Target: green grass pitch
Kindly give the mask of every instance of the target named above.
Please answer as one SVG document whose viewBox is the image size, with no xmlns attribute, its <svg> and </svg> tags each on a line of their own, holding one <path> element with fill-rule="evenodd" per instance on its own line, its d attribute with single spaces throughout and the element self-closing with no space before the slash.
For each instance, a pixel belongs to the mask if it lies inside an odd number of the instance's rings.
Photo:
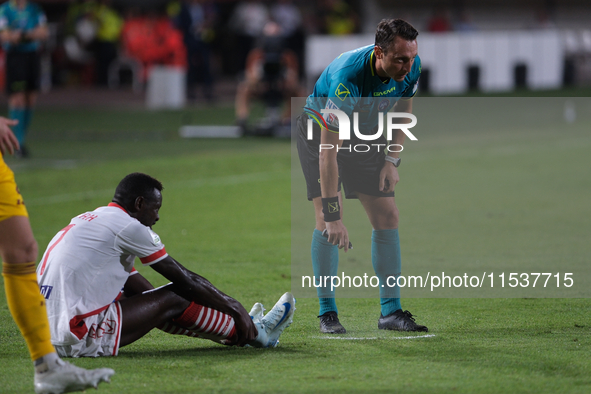
<svg viewBox="0 0 591 394">
<path fill-rule="evenodd" d="M 348 298 L 338 300 L 341 318 L 350 333 L 337 340 L 318 334 L 317 303 L 314 298 L 299 297 L 293 325 L 286 330 L 277 349 L 230 348 L 205 341 L 167 335 L 156 330 L 130 346 L 122 348 L 117 358 L 76 359 L 71 362 L 86 368 L 111 367 L 117 371 L 110 384 L 98 388 L 103 393 L 282 392 L 541 393 L 591 393 L 591 303 L 588 298 L 403 298 L 403 307 L 414 312 L 434 337 L 377 331 L 378 299 Z M 292 191 L 290 145 L 288 141 L 257 139 L 223 140 L 180 140 L 176 135 L 179 125 L 188 121 L 210 123 L 231 117 L 230 107 L 211 111 L 37 110 L 31 137 L 32 159 L 26 162 L 8 158 L 26 201 L 41 254 L 52 236 L 75 215 L 108 203 L 118 181 L 129 172 L 142 171 L 159 178 L 165 185 L 161 219 L 155 227 L 172 256 L 242 302 L 247 309 L 258 300 L 270 308 L 282 293 L 291 289 L 292 242 L 309 243 L 312 222 L 303 223 L 304 234 L 291 233 L 292 192 L 300 198 L 292 204 L 310 214 L 304 194 Z M 444 266 L 484 259 L 482 264 L 524 264 L 536 259 L 559 270 L 571 261 L 589 263 L 590 178 L 591 123 L 587 115 L 571 125 L 544 119 L 496 135 L 494 128 L 473 133 L 470 124 L 444 128 L 436 119 L 425 120 L 427 130 L 405 153 L 397 199 L 402 214 L 401 231 L 403 266 L 426 261 Z M 2 283 L 0 295 L 0 393 L 32 393 L 33 370 L 24 342 L 8 312 Z M 138 268 L 156 286 L 167 282 L 149 268 Z M 357 209 L 355 203 L 348 203 L 351 212 Z"/>
</svg>

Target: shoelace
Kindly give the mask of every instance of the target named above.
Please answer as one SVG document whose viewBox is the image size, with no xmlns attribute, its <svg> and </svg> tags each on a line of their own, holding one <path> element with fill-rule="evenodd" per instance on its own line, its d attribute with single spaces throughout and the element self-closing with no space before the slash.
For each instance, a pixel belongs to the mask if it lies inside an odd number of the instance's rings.
<svg viewBox="0 0 591 394">
<path fill-rule="evenodd" d="M 330 322 L 338 321 L 338 318 L 336 314 L 332 313 L 329 314 L 325 316 L 323 316 L 325 321 L 332 321 Z"/>
<path fill-rule="evenodd" d="M 416 322 L 415 319 L 411 313 L 407 310 L 405 311 L 403 311 L 402 314 L 405 317 L 414 322 Z"/>
</svg>

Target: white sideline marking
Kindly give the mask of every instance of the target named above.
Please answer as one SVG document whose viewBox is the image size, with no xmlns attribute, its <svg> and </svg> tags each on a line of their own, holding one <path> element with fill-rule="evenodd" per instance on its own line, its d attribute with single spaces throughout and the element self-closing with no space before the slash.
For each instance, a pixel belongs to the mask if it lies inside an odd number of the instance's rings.
<svg viewBox="0 0 591 394">
<path fill-rule="evenodd" d="M 384 340 L 393 339 L 411 339 L 428 338 L 437 336 L 434 334 L 429 334 L 427 335 L 417 336 L 395 337 L 389 337 L 391 338 L 383 337 L 335 337 L 331 336 L 315 337 L 312 338 L 319 339 L 343 340 L 369 340 L 386 339 Z"/>
<path fill-rule="evenodd" d="M 275 178 L 284 177 L 291 172 L 287 170 L 285 171 L 278 171 L 254 173 L 249 173 L 238 175 L 232 175 L 223 177 L 209 178 L 203 178 L 171 183 L 168 187 L 176 189 L 187 188 L 197 188 L 207 186 L 228 186 L 254 182 L 266 181 Z M 97 198 L 109 198 L 113 196 L 115 190 L 115 186 L 111 189 L 99 190 L 65 194 L 43 197 L 31 198 L 25 199 L 26 206 L 41 206 Z"/>
</svg>

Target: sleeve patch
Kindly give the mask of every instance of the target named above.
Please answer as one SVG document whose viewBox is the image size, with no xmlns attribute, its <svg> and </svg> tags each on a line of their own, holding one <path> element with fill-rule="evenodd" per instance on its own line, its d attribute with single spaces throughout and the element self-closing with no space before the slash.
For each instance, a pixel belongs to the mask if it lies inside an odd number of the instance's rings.
<svg viewBox="0 0 591 394">
<path fill-rule="evenodd" d="M 324 108 L 329 109 L 339 109 L 339 108 L 331 99 L 327 99 L 326 107 Z"/>
<path fill-rule="evenodd" d="M 333 114 L 324 114 L 324 117 L 328 126 L 332 126 L 338 129 L 338 117 Z M 325 109 L 339 109 L 339 107 L 330 99 L 328 99 L 326 104 Z"/>
<path fill-rule="evenodd" d="M 149 228 L 149 232 L 152 238 L 152 243 L 156 246 L 162 245 L 161 239 L 160 239 L 159 235 L 154 232 L 150 229 Z"/>
</svg>

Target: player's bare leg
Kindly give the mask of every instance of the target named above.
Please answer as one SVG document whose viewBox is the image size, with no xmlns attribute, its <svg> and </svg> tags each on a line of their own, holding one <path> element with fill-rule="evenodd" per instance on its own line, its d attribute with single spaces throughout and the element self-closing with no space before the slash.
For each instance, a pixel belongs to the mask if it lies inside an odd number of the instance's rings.
<svg viewBox="0 0 591 394">
<path fill-rule="evenodd" d="M 154 328 L 158 327 L 171 320 L 180 316 L 189 306 L 191 302 L 176 294 L 169 285 L 127 298 L 120 301 L 123 316 L 121 338 L 121 347 L 132 343 L 144 336 Z"/>
<path fill-rule="evenodd" d="M 252 97 L 253 84 L 250 81 L 246 80 L 239 83 L 237 87 L 235 101 L 235 107 L 236 121 L 241 130 L 242 134 L 248 134 L 248 120 L 250 109 L 249 102 L 251 101 Z"/>
<path fill-rule="evenodd" d="M 37 257 L 37 245 L 32 232 L 28 218 L 24 216 L 13 216 L 0 222 L 0 251 L 3 262 L 3 274 L 8 305 L 12 315 L 27 343 L 31 357 L 35 366 L 35 391 L 39 394 L 78 391 L 91 387 L 96 387 L 102 381 L 108 381 L 115 371 L 109 369 L 86 370 L 64 362 L 58 357 L 50 340 L 49 324 L 47 318 L 44 299 L 39 290 L 35 269 L 35 261 Z"/>
<path fill-rule="evenodd" d="M 372 263 L 376 274 L 380 282 L 379 289 L 380 293 L 381 315 L 378 321 L 378 329 L 406 331 L 428 331 L 427 327 L 416 324 L 411 313 L 407 311 L 402 311 L 400 300 L 400 290 L 398 286 L 391 286 L 394 280 L 387 278 L 397 278 L 401 273 L 401 263 L 400 244 L 398 232 L 399 212 L 393 197 L 380 197 L 357 193 L 373 228 L 372 237 Z"/>
</svg>

